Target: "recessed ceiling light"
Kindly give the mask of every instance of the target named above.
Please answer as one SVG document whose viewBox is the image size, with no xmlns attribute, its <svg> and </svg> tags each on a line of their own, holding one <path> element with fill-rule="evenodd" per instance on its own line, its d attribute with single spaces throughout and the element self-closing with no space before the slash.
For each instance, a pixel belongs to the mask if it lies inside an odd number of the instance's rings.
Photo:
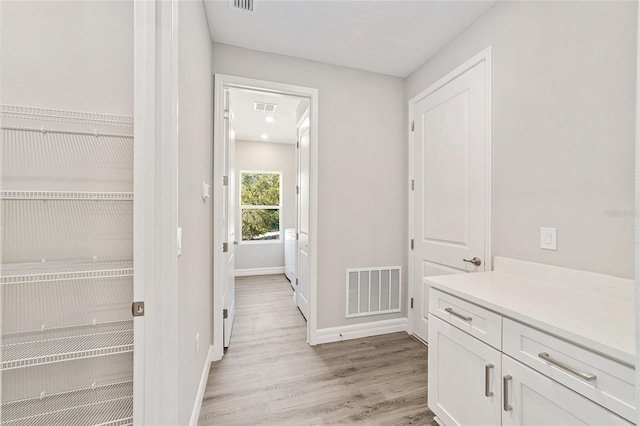
<svg viewBox="0 0 640 426">
<path fill-rule="evenodd" d="M 266 134 L 261 134 L 261 139 L 268 139 L 268 135 Z"/>
<path fill-rule="evenodd" d="M 264 119 L 268 122 L 272 122 L 274 121 L 274 117 L 270 116 L 268 116 Z"/>
</svg>

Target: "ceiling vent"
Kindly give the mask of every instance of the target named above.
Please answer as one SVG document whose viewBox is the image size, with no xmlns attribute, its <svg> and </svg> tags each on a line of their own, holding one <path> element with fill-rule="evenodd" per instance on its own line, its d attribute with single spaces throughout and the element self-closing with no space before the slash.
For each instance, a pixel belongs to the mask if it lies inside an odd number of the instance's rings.
<svg viewBox="0 0 640 426">
<path fill-rule="evenodd" d="M 276 111 L 276 109 L 277 105 L 275 104 L 259 102 L 255 102 L 254 104 L 254 108 L 256 111 L 260 111 L 272 113 Z"/>
<path fill-rule="evenodd" d="M 254 6 L 255 0 L 229 0 L 229 7 L 233 10 L 250 13 L 254 13 L 255 11 Z"/>
</svg>

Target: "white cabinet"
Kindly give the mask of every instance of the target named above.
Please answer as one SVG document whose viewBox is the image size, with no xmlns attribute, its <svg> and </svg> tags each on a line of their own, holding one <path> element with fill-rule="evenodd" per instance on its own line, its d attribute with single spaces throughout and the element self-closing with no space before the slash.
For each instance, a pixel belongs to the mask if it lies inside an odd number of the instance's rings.
<svg viewBox="0 0 640 426">
<path fill-rule="evenodd" d="M 635 415 L 633 400 L 635 390 L 634 369 L 627 365 L 545 332 L 512 320 L 484 307 L 432 288 L 429 320 L 428 403 L 440 423 L 446 426 L 463 425 L 631 425 Z"/>
<path fill-rule="evenodd" d="M 503 391 L 504 395 L 502 421 L 502 425 L 546 425 L 550 426 L 595 425 L 632 425 L 598 404 L 565 387 L 557 382 L 510 358 L 503 355 L 502 362 Z"/>
<path fill-rule="evenodd" d="M 428 405 L 444 425 L 500 425 L 501 407 L 501 395 L 500 378 L 501 352 L 453 326 L 430 314 L 429 323 L 429 348 L 428 369 L 429 373 L 428 390 Z"/>
<path fill-rule="evenodd" d="M 466 332 L 472 336 L 500 350 L 502 345 L 502 316 L 491 311 L 435 289 L 431 289 L 429 300 L 429 313 L 449 323 Z"/>
<path fill-rule="evenodd" d="M 511 358 L 516 360 L 585 397 L 622 416 L 631 420 L 635 418 L 634 402 L 635 398 L 635 371 L 632 367 L 544 332 L 515 321 L 505 318 L 503 322 L 503 352 Z"/>
</svg>

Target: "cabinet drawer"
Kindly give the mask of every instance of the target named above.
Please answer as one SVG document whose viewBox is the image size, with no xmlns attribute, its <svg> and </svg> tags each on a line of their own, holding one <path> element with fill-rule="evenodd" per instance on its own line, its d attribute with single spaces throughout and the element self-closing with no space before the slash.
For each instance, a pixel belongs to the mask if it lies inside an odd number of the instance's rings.
<svg viewBox="0 0 640 426">
<path fill-rule="evenodd" d="M 433 288 L 431 288 L 429 299 L 429 312 L 434 315 L 497 349 L 501 350 L 501 341 L 502 317 L 495 313 L 473 304 Z"/>
<path fill-rule="evenodd" d="M 503 398 L 502 425 L 507 426 L 536 425 L 568 425 L 631 426 L 632 424 L 598 404 L 571 390 L 542 374 L 508 357 L 503 355 L 502 365 L 503 389 L 504 393 Z"/>
<path fill-rule="evenodd" d="M 629 420 L 634 422 L 636 410 L 634 406 L 635 390 L 635 372 L 633 367 L 621 363 L 549 334 L 505 318 L 503 324 L 503 352 L 521 362 Z"/>
</svg>

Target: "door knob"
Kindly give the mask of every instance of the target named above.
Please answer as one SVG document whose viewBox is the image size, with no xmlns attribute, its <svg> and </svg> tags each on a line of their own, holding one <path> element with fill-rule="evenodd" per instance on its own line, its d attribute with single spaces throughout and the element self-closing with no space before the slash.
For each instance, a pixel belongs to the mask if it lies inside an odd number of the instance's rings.
<svg viewBox="0 0 640 426">
<path fill-rule="evenodd" d="M 482 263 L 481 259 L 477 257 L 475 257 L 471 259 L 463 259 L 464 263 L 465 262 L 471 263 L 476 266 L 480 266 Z"/>
</svg>

